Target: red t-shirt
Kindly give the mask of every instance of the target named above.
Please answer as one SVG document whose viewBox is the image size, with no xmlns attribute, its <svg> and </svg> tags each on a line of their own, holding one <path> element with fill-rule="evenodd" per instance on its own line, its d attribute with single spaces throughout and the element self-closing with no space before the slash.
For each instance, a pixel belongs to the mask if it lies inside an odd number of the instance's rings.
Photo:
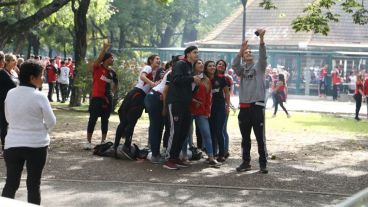
<svg viewBox="0 0 368 207">
<path fill-rule="evenodd" d="M 48 83 L 56 82 L 57 76 L 57 69 L 52 65 L 47 65 L 46 68 L 47 75 L 47 79 Z"/>
<path fill-rule="evenodd" d="M 360 80 L 358 80 L 356 81 L 355 94 L 360 94 L 359 91 L 360 90 L 358 89 L 363 90 L 363 82 Z"/>
<path fill-rule="evenodd" d="M 212 96 L 211 85 L 208 90 L 208 91 L 203 83 L 200 83 L 197 90 L 193 95 L 192 100 L 190 107 L 190 110 L 192 115 L 196 115 L 209 116 L 211 112 L 211 102 Z M 210 82 L 209 80 L 209 84 L 211 84 Z"/>
<path fill-rule="evenodd" d="M 66 65 L 70 70 L 70 77 L 73 78 L 74 78 L 74 64 L 72 63 L 70 63 Z"/>
<path fill-rule="evenodd" d="M 92 97 L 97 97 L 104 98 L 110 96 L 111 96 L 111 84 L 113 83 L 117 84 L 117 80 L 115 72 L 106 68 L 101 64 L 99 65 L 94 65 L 93 68 L 93 82 Z"/>
<path fill-rule="evenodd" d="M 341 80 L 339 74 L 339 72 L 336 68 L 332 73 L 332 81 L 333 85 L 337 85 L 341 83 Z"/>
</svg>

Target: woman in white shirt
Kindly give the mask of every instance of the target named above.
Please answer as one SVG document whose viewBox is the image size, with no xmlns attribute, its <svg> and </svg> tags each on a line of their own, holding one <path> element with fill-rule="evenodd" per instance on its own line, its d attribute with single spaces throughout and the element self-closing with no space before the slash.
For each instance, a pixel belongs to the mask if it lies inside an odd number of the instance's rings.
<svg viewBox="0 0 368 207">
<path fill-rule="evenodd" d="M 56 124 L 56 119 L 51 107 L 45 94 L 42 93 L 36 89 L 41 87 L 43 82 L 43 68 L 40 62 L 35 60 L 29 60 L 22 64 L 19 76 L 20 86 L 9 91 L 5 101 L 5 115 L 9 124 L 8 129 L 8 133 L 5 139 L 5 148 L 4 155 L 7 171 L 6 183 L 2 192 L 2 197 L 14 198 L 20 183 L 21 174 L 25 163 L 27 170 L 27 180 L 28 202 L 40 205 L 41 200 L 40 191 L 41 176 L 46 160 L 48 147 L 50 140 L 48 133 Z"/>
</svg>

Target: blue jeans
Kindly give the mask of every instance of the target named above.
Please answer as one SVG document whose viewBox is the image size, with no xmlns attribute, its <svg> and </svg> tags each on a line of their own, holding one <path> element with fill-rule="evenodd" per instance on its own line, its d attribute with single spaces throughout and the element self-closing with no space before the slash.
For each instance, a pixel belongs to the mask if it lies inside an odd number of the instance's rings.
<svg viewBox="0 0 368 207">
<path fill-rule="evenodd" d="M 224 143 L 225 137 L 224 132 L 225 120 L 226 116 L 225 107 L 225 102 L 224 100 L 222 101 L 216 101 L 212 103 L 211 111 L 211 115 L 209 120 L 211 132 L 211 134 L 213 149 L 214 154 L 216 154 L 218 149 L 218 156 L 223 158 L 225 149 Z"/>
<path fill-rule="evenodd" d="M 208 157 L 209 156 L 213 156 L 213 150 L 211 134 L 209 122 L 208 118 L 205 116 L 192 116 L 192 119 L 194 119 L 196 123 L 196 125 L 199 129 L 203 140 L 204 146 L 206 149 Z M 187 155 L 187 146 L 193 146 L 193 125 L 191 125 L 187 139 L 184 144 L 182 150 L 183 155 Z"/>
<path fill-rule="evenodd" d="M 204 143 L 204 147 L 206 148 L 207 154 L 209 156 L 213 156 L 213 150 L 211 134 L 209 122 L 208 117 L 204 116 L 196 116 L 192 117 L 195 119 L 196 124 L 198 127 L 200 131 L 202 138 L 202 143 Z"/>
<path fill-rule="evenodd" d="M 225 152 L 229 152 L 229 136 L 227 130 L 227 125 L 229 116 L 227 113 L 226 115 L 224 127 L 224 150 Z"/>
<path fill-rule="evenodd" d="M 162 115 L 163 102 L 160 99 L 160 95 L 156 93 L 150 93 L 148 94 L 147 94 L 144 100 L 145 106 L 148 113 L 150 122 L 149 129 L 149 134 L 148 139 L 151 146 L 152 154 L 154 156 L 158 156 L 160 153 L 160 148 L 161 140 L 164 124 L 164 118 Z"/>
</svg>

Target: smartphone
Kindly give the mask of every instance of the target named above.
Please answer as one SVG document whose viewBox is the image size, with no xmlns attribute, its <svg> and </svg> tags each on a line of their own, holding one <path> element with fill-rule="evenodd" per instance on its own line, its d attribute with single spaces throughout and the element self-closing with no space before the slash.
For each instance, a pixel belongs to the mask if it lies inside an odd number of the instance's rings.
<svg viewBox="0 0 368 207">
<path fill-rule="evenodd" d="M 255 34 L 257 36 L 259 36 L 260 35 L 258 31 L 256 31 Z"/>
</svg>

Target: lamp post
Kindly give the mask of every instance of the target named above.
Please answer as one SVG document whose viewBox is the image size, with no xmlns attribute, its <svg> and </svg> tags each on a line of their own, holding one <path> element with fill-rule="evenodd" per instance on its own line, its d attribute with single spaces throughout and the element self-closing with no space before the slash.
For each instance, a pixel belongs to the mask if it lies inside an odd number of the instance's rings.
<svg viewBox="0 0 368 207">
<path fill-rule="evenodd" d="M 242 36 L 242 43 L 245 39 L 245 35 L 246 25 L 246 8 L 247 0 L 241 0 L 243 7 L 243 21 Z"/>
</svg>

